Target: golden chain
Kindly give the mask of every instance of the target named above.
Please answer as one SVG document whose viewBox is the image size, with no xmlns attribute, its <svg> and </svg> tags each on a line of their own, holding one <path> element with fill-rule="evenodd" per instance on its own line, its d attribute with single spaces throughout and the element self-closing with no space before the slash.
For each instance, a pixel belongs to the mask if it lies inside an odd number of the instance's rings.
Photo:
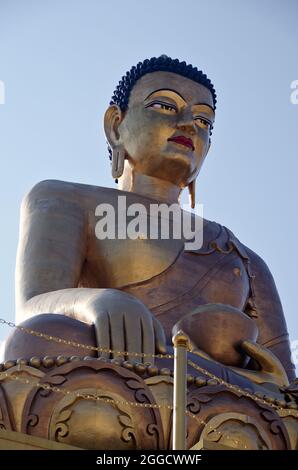
<svg viewBox="0 0 298 470">
<path fill-rule="evenodd" d="M 205 369 L 199 366 L 192 361 L 188 360 L 188 364 L 195 369 L 220 383 L 220 384 L 245 396 L 248 397 L 257 402 L 260 402 L 276 410 L 283 411 L 283 408 L 270 402 L 263 398 L 257 396 L 239 387 L 229 383 L 213 374 Z M 291 414 L 296 417 L 298 417 L 298 412 L 291 410 Z M 191 352 L 199 357 L 200 355 L 194 351 Z"/>
<path fill-rule="evenodd" d="M 0 324 L 5 324 L 11 327 L 16 328 L 26 333 L 34 336 L 43 338 L 48 341 L 53 341 L 61 344 L 65 344 L 84 349 L 97 351 L 98 352 L 102 352 L 119 355 L 148 358 L 159 358 L 174 359 L 174 354 L 157 354 L 141 353 L 122 351 L 116 351 L 111 349 L 98 347 L 75 342 L 73 341 L 39 332 L 16 324 L 8 321 L 0 317 Z M 282 410 L 283 408 L 273 404 L 266 400 L 236 386 L 227 382 L 199 366 L 190 360 L 188 360 L 188 364 L 195 369 L 213 379 L 228 388 L 244 395 L 252 399 L 257 402 L 260 402 L 276 410 L 277 409 Z M 194 350 L 187 350 L 198 356 L 201 355 Z M 291 414 L 298 417 L 298 412 L 291 410 Z"/>
<path fill-rule="evenodd" d="M 10 379 L 18 381 L 27 384 L 31 384 L 37 388 L 41 388 L 47 391 L 51 391 L 55 393 L 61 393 L 66 396 L 72 395 L 79 398 L 86 400 L 90 400 L 104 402 L 110 404 L 132 406 L 138 408 L 166 409 L 171 411 L 175 408 L 170 405 L 162 405 L 147 403 L 147 404 L 128 401 L 124 401 L 106 398 L 95 395 L 88 394 L 86 395 L 82 393 L 60 388 L 56 386 L 52 386 L 46 383 L 42 383 L 33 381 L 25 378 L 4 372 L 0 372 L 0 380 L 4 377 Z M 208 426 L 208 423 L 202 419 L 199 419 L 198 416 L 192 413 L 188 410 L 185 410 L 185 415 L 190 417 L 196 421 L 199 425 Z M 221 436 L 225 436 L 227 439 L 229 436 L 215 428 L 211 430 L 217 433 Z M 238 444 L 239 440 L 234 442 Z"/>
<path fill-rule="evenodd" d="M 162 405 L 147 403 L 141 403 L 130 401 L 125 401 L 117 400 L 90 394 L 85 394 L 78 392 L 73 391 L 56 386 L 51 386 L 50 384 L 46 383 L 37 382 L 26 378 L 5 372 L 0 372 L 0 379 L 7 378 L 13 380 L 18 381 L 22 383 L 35 386 L 37 388 L 41 388 L 47 391 L 51 391 L 56 393 L 60 393 L 66 396 L 72 395 L 78 398 L 89 400 L 104 402 L 109 404 L 122 405 L 130 406 L 138 408 L 144 408 L 163 409 L 172 410 L 175 408 L 171 405 Z M 197 416 L 186 410 L 185 413 L 186 415 L 190 416 L 202 425 L 207 426 L 207 424 L 204 420 L 200 420 Z"/>
<path fill-rule="evenodd" d="M 25 378 L 20 376 L 13 375 L 6 372 L 0 372 L 0 380 L 4 377 L 10 379 L 21 382 L 21 383 L 30 384 L 34 385 L 35 387 L 54 392 L 61 393 L 66 396 L 72 395 L 78 398 L 97 401 L 101 401 L 112 404 L 121 405 L 128 405 L 136 407 L 145 408 L 157 408 L 174 409 L 170 405 L 166 405 L 148 404 L 126 401 L 111 399 L 106 398 L 95 395 L 88 394 L 86 395 L 82 393 L 60 388 L 61 387 L 53 386 L 47 383 L 36 382 Z"/>
<path fill-rule="evenodd" d="M 124 356 L 130 356 L 134 357 L 170 359 L 174 358 L 174 354 L 156 354 L 142 353 L 122 351 L 116 351 L 111 349 L 98 347 L 75 342 L 73 341 L 39 332 L 16 324 L 12 322 L 7 321 L 0 317 L 0 324 L 5 324 L 9 326 L 20 330 L 28 334 L 38 337 L 42 338 L 48 341 L 53 341 L 57 343 L 69 345 L 80 348 L 94 351 L 107 353 Z"/>
<path fill-rule="evenodd" d="M 170 405 L 162 405 L 147 403 L 140 403 L 129 401 L 125 401 L 110 399 L 96 395 L 86 394 L 88 395 L 82 393 L 60 388 L 56 386 L 52 386 L 46 383 L 42 383 L 33 381 L 25 378 L 4 372 L 0 372 L 0 380 L 4 377 L 10 379 L 18 381 L 27 384 L 35 386 L 37 388 L 41 388 L 47 391 L 51 391 L 55 393 L 61 393 L 66 396 L 72 395 L 78 398 L 86 400 L 90 400 L 104 402 L 110 404 L 130 406 L 138 408 L 166 409 L 171 411 L 175 408 Z M 188 410 L 185 410 L 185 415 L 190 417 L 196 421 L 199 425 L 208 426 L 207 422 L 199 418 Z M 225 434 L 220 431 L 216 429 L 212 430 L 222 436 Z"/>
</svg>

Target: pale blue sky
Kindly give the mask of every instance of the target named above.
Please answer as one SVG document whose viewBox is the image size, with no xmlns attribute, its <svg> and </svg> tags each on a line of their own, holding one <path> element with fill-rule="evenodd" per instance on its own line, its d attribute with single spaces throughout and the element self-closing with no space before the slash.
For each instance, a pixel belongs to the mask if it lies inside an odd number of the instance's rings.
<svg viewBox="0 0 298 470">
<path fill-rule="evenodd" d="M 294 0 L 182 0 L 121 1 L 91 0 L 0 0 L 0 80 L 5 81 L 6 103 L 0 106 L 1 206 L 0 284 L 1 288 L 1 303 L 0 316 L 12 320 L 14 316 L 14 268 L 18 236 L 19 206 L 23 195 L 38 181 L 50 178 L 107 186 L 113 186 L 102 127 L 102 117 L 115 85 L 130 66 L 154 55 L 166 54 L 194 64 L 207 73 L 215 84 L 218 96 L 218 107 L 212 146 L 198 182 L 198 200 L 203 203 L 205 217 L 225 224 L 244 242 L 264 258 L 274 275 L 284 308 L 291 339 L 298 340 L 298 326 L 296 301 L 298 260 L 297 245 L 297 142 L 298 106 L 290 103 L 291 82 L 298 79 L 298 2 Z M 0 341 L 8 334 L 8 328 L 0 327 Z"/>
</svg>

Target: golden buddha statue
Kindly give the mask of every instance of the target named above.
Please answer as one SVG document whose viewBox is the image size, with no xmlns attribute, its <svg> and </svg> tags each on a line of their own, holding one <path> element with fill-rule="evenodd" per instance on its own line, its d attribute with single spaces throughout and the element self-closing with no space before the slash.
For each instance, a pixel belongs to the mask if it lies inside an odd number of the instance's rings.
<svg viewBox="0 0 298 470">
<path fill-rule="evenodd" d="M 201 248 L 185 249 L 183 238 L 151 239 L 147 234 L 131 239 L 124 236 L 113 239 L 96 236 L 97 208 L 101 203 L 110 205 L 119 217 L 119 196 L 125 196 L 127 207 L 137 203 L 148 210 L 153 203 L 178 204 L 182 190 L 188 187 L 193 208 L 195 204 L 195 182 L 210 147 L 210 138 L 215 118 L 216 96 L 214 88 L 209 79 L 194 67 L 165 56 L 144 61 L 131 69 L 120 81 L 104 117 L 104 127 L 112 162 L 112 175 L 118 182 L 118 189 L 114 189 L 52 180 L 39 182 L 23 200 L 16 275 L 17 319 L 20 326 L 49 336 L 70 339 L 69 344 L 53 342 L 42 336 L 31 336 L 17 328 L 6 341 L 5 361 L 14 361 L 24 357 L 32 367 L 42 357 L 76 357 L 88 354 L 88 364 L 96 363 L 119 372 L 125 364 L 130 374 L 140 373 L 144 383 L 153 387 L 155 369 L 168 380 L 171 361 L 147 357 L 172 352 L 172 334 L 180 328 L 189 336 L 194 350 L 189 356 L 198 369 L 189 367 L 190 411 L 208 420 L 213 406 L 212 416 L 218 415 L 218 422 L 209 425 L 209 435 L 216 429 L 230 429 L 230 438 L 222 431 L 222 442 L 234 442 L 233 447 L 240 448 L 231 436 L 236 435 L 244 448 L 290 448 L 296 445 L 293 414 L 297 407 L 288 385 L 294 378 L 285 319 L 279 297 L 271 273 L 262 259 L 239 241 L 229 229 L 213 221 L 202 220 L 203 242 Z M 229 399 L 223 385 L 204 380 L 200 367 L 222 380 L 256 395 L 256 401 L 239 396 Z M 129 444 L 133 448 L 168 448 L 171 424 L 164 416 L 154 426 L 162 428 L 163 440 L 155 445 L 139 438 Z M 189 448 L 208 432 L 189 418 Z M 109 436 L 111 448 L 125 448 L 125 439 L 112 432 Z M 86 436 L 66 442 L 92 448 Z M 108 442 L 98 430 L 97 448 L 105 448 Z M 101 415 L 101 422 L 111 424 L 114 418 L 111 411 Z M 205 384 L 208 398 L 200 402 L 200 385 Z M 81 352 L 74 343 L 94 346 L 91 350 Z M 278 423 L 282 432 L 270 432 L 272 422 Z M 283 401 L 284 405 L 282 417 L 276 411 Z M 136 366 L 136 358 L 130 352 L 143 355 Z M 260 404 L 257 400 L 268 395 L 270 399 Z M 239 414 L 242 399 L 245 412 Z M 201 410 L 208 401 L 208 413 Z M 80 408 L 76 416 L 84 415 L 84 409 Z M 268 404 L 280 403 L 273 410 Z M 290 425 L 281 421 L 286 416 Z M 220 422 L 220 414 L 228 416 Z M 248 422 L 249 432 L 243 430 Z M 220 404 L 213 400 L 218 395 Z M 25 424 L 22 429 L 29 432 Z"/>
</svg>

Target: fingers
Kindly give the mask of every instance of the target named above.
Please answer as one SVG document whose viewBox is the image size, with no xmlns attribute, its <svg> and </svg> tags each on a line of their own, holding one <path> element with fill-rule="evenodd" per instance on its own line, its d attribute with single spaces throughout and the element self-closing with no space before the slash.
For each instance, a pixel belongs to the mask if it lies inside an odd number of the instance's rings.
<svg viewBox="0 0 298 470">
<path fill-rule="evenodd" d="M 142 349 L 142 326 L 140 316 L 131 312 L 128 314 L 124 314 L 124 323 L 123 327 L 125 336 L 125 347 L 126 351 L 133 353 L 139 353 L 143 352 Z M 137 356 L 128 354 L 127 359 L 134 362 L 142 362 L 142 358 Z"/>
<path fill-rule="evenodd" d="M 264 372 L 272 373 L 280 375 L 284 373 L 284 369 L 282 365 L 278 359 L 271 351 L 264 347 L 259 344 L 249 341 L 244 341 L 242 344 L 243 349 L 254 359 L 258 362 Z"/>
<path fill-rule="evenodd" d="M 154 332 L 153 323 L 151 318 L 143 318 L 142 316 L 141 320 L 142 332 L 142 351 L 143 353 L 151 355 L 155 353 L 155 345 Z M 141 362 L 149 362 L 154 365 L 154 357 L 143 357 Z"/>
<path fill-rule="evenodd" d="M 99 352 L 99 356 L 107 358 L 127 359 L 136 362 L 149 362 L 154 363 L 154 357 L 150 356 L 156 353 L 166 353 L 166 338 L 162 327 L 159 321 L 151 315 L 147 309 L 141 310 L 139 304 L 130 304 L 129 309 L 126 313 L 120 309 L 106 310 L 97 313 L 94 324 L 98 347 L 113 350 L 113 353 L 103 352 Z M 149 355 L 147 357 L 138 356 L 132 353 Z M 129 354 L 124 354 L 125 351 Z"/>
<path fill-rule="evenodd" d="M 112 357 L 116 359 L 126 359 L 123 353 L 126 349 L 125 339 L 124 322 L 124 315 L 120 312 L 113 312 L 114 315 L 108 314 L 110 327 L 109 330 L 110 342 L 111 348 L 114 352 L 112 353 Z"/>
<path fill-rule="evenodd" d="M 164 332 L 163 328 L 160 323 L 155 316 L 154 318 L 153 316 L 153 324 L 155 340 L 155 348 L 157 353 L 164 354 L 167 352 L 166 341 L 165 333 Z"/>
<path fill-rule="evenodd" d="M 95 331 L 97 342 L 98 347 L 106 349 L 110 349 L 111 348 L 110 341 L 110 336 L 109 332 L 110 328 L 109 321 L 109 317 L 108 312 L 104 311 L 98 313 L 94 323 Z M 110 358 L 110 354 L 106 352 L 98 352 L 98 356 L 106 358 Z"/>
</svg>

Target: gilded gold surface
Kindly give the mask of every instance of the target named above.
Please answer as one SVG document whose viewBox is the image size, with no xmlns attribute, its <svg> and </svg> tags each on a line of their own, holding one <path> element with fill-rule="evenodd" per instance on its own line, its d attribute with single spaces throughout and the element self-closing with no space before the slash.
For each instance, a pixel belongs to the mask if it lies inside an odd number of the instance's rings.
<svg viewBox="0 0 298 470">
<path fill-rule="evenodd" d="M 34 383 L 39 381 L 44 375 L 44 372 L 31 367 L 25 366 L 15 366 L 8 371 L 8 376 L 11 375 L 16 374 L 22 378 L 26 379 L 30 379 L 31 384 L 22 383 L 20 382 L 16 387 L 16 384 L 8 378 L 1 380 L 1 385 L 2 389 L 6 395 L 9 399 L 10 406 L 12 411 L 12 419 L 14 423 L 14 430 L 21 433 L 22 423 L 22 415 L 24 406 L 28 395 L 34 388 Z"/>
<path fill-rule="evenodd" d="M 117 440 L 119 450 L 130 450 L 135 448 L 135 437 L 134 428 L 135 426 L 129 405 L 118 405 L 102 402 L 92 402 L 71 396 L 69 397 L 64 397 L 59 403 L 51 417 L 51 421 L 49 425 L 50 433 L 49 438 L 58 442 L 75 445 L 82 447 L 96 450 L 99 446 L 107 450 L 112 450 L 115 445 L 115 435 Z M 121 399 L 121 395 L 107 392 L 94 388 L 82 388 L 79 392 L 88 396 L 89 394 L 106 398 L 117 401 Z"/>
<path fill-rule="evenodd" d="M 135 239 L 122 238 L 98 240 L 95 233 L 96 207 L 101 203 L 111 204 L 119 220 L 123 211 L 118 204 L 120 196 L 126 196 L 127 206 L 138 202 L 147 211 L 152 203 L 178 204 L 183 189 L 188 188 L 193 206 L 195 201 L 196 180 L 210 147 L 210 131 L 205 121 L 213 123 L 215 118 L 212 94 L 205 86 L 172 72 L 155 71 L 147 74 L 137 81 L 130 94 L 128 109 L 124 112 L 116 105 L 110 106 L 105 113 L 104 128 L 112 153 L 112 175 L 119 180 L 118 190 L 52 180 L 38 183 L 24 199 L 22 206 L 16 276 L 17 318 L 24 328 L 42 333 L 48 337 L 31 335 L 17 328 L 6 342 L 4 371 L 51 384 L 51 389 L 38 390 L 32 384 L 10 381 L 6 375 L 0 382 L 0 403 L 3 426 L 7 429 L 87 448 L 134 448 L 155 449 L 170 448 L 173 430 L 171 410 L 157 406 L 161 403 L 171 404 L 173 362 L 171 358 L 162 359 L 155 354 L 173 353 L 171 338 L 180 328 L 190 339 L 193 352 L 188 354 L 195 367 L 186 368 L 182 378 L 184 382 L 188 373 L 187 409 L 194 419 L 187 418 L 188 447 L 206 441 L 233 448 L 253 449 L 257 448 L 284 449 L 297 447 L 297 416 L 283 415 L 288 403 L 297 404 L 296 394 L 288 388 L 293 376 L 284 315 L 273 279 L 265 263 L 242 243 L 226 228 L 215 222 L 203 221 L 204 241 L 201 249 L 184 250 L 184 239 L 149 239 L 143 232 Z M 77 396 L 55 393 L 54 386 L 84 394 L 106 394 L 107 402 L 92 402 Z M 178 135 L 192 140 L 193 149 L 170 139 Z M 30 365 L 14 366 L 14 360 L 24 358 Z M 215 378 L 223 379 L 235 387 L 228 389 Z M 73 357 L 72 361 L 54 360 L 58 356 Z M 54 337 L 70 339 L 64 342 L 53 342 Z M 90 356 L 88 361 L 81 361 L 78 355 Z M 77 343 L 94 347 L 77 349 Z M 131 407 L 132 402 L 149 406 Z M 212 377 L 206 377 L 202 370 L 208 370 Z M 99 362 L 97 353 L 108 362 Z"/>
<path fill-rule="evenodd" d="M 162 423 L 163 430 L 165 438 L 165 442 L 168 448 L 172 447 L 171 446 L 172 418 L 172 409 L 165 407 L 168 406 L 172 408 L 173 404 L 173 378 L 166 376 L 158 376 L 145 379 L 145 381 L 152 393 L 154 397 L 156 403 L 161 406 L 160 412 Z"/>
<path fill-rule="evenodd" d="M 250 417 L 239 413 L 223 413 L 211 419 L 208 423 L 201 436 L 204 443 L 207 441 L 215 442 L 233 449 L 242 450 L 270 450 L 271 446 L 268 438 L 256 419 Z"/>
</svg>

